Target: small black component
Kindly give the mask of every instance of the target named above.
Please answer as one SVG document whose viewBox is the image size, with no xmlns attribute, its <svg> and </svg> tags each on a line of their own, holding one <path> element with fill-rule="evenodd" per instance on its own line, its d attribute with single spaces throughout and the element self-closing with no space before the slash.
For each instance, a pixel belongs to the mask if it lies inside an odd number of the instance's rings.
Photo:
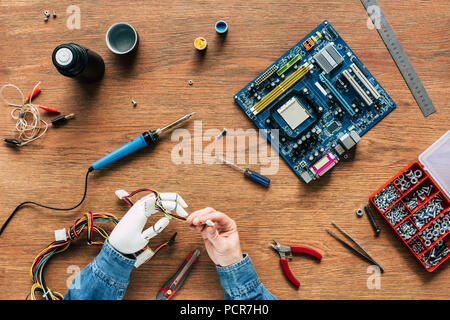
<svg viewBox="0 0 450 320">
<path fill-rule="evenodd" d="M 143 133 L 143 137 L 147 144 L 150 145 L 155 144 L 158 142 L 159 138 L 159 134 L 152 130 L 150 130 Z"/>
<path fill-rule="evenodd" d="M 328 27 L 327 30 L 328 34 L 334 39 L 338 37 L 337 36 L 333 29 L 330 27 Z"/>
<path fill-rule="evenodd" d="M 177 235 L 177 233 L 176 231 L 167 243 L 168 246 L 171 246 L 174 242 Z"/>
<path fill-rule="evenodd" d="M 341 79 L 342 78 L 338 78 L 336 82 L 336 86 L 342 91 L 346 91 L 348 87 L 347 86 L 346 82 Z"/>
<path fill-rule="evenodd" d="M 313 107 L 315 111 L 320 113 L 323 112 L 323 107 L 317 104 L 316 99 L 311 94 L 308 88 L 307 87 L 303 87 L 300 92 L 303 97 L 307 100 L 310 105 L 311 106 Z"/>
<path fill-rule="evenodd" d="M 339 124 L 336 122 L 334 121 L 329 124 L 328 123 L 327 130 L 330 134 L 332 134 L 339 128 Z"/>
<path fill-rule="evenodd" d="M 22 143 L 15 139 L 11 139 L 5 138 L 7 139 L 3 139 L 6 143 L 16 146 L 20 146 L 21 144 Z"/>
<path fill-rule="evenodd" d="M 328 99 L 328 103 L 331 105 L 329 106 L 333 106 L 335 105 L 335 101 L 333 95 L 329 94 L 327 97 Z"/>
<path fill-rule="evenodd" d="M 374 218 L 371 210 L 368 204 L 364 208 L 365 211 L 374 230 L 376 236 L 378 236 L 380 234 L 380 230 Z"/>
<path fill-rule="evenodd" d="M 352 58 L 352 60 L 351 61 L 356 64 L 359 69 L 364 75 L 367 79 L 369 76 L 369 74 L 364 67 L 356 58 Z"/>
</svg>

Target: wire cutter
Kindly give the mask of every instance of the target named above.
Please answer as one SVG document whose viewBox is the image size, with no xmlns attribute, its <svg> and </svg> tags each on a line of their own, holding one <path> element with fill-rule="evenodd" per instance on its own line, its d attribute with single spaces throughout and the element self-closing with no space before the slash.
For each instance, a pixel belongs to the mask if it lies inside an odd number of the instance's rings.
<svg viewBox="0 0 450 320">
<path fill-rule="evenodd" d="M 275 244 L 271 244 L 271 247 L 279 253 L 280 257 L 280 262 L 284 273 L 289 280 L 294 285 L 298 288 L 300 286 L 300 282 L 295 277 L 292 273 L 290 269 L 288 264 L 288 260 L 286 259 L 286 255 L 289 254 L 289 259 L 292 260 L 292 253 L 304 253 L 308 255 L 312 256 L 321 261 L 322 255 L 318 252 L 308 247 L 302 246 L 284 246 L 279 243 L 274 239 Z"/>
</svg>

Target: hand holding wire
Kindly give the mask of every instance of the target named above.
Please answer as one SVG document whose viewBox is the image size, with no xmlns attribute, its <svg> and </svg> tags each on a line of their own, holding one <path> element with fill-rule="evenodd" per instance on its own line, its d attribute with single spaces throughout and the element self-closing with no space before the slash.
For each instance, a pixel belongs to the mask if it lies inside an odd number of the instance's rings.
<svg viewBox="0 0 450 320">
<path fill-rule="evenodd" d="M 217 265 L 224 266 L 228 266 L 243 259 L 237 228 L 235 221 L 225 214 L 217 211 L 212 208 L 206 208 L 193 213 L 186 219 L 191 228 L 199 230 L 201 232 L 207 252 L 212 261 Z"/>
</svg>

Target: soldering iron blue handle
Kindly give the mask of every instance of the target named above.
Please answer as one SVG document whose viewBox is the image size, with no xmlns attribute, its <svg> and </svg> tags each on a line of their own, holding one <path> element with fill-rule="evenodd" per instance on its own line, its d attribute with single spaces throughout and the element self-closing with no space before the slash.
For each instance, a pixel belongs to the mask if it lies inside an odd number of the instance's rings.
<svg viewBox="0 0 450 320">
<path fill-rule="evenodd" d="M 270 179 L 256 172 L 246 169 L 244 173 L 245 176 L 254 181 L 266 187 L 268 187 L 270 184 Z"/>
<path fill-rule="evenodd" d="M 112 163 L 132 153 L 144 147 L 149 146 L 145 140 L 143 135 L 140 136 L 124 145 L 97 161 L 91 166 L 95 170 L 103 168 L 103 167 Z"/>
</svg>

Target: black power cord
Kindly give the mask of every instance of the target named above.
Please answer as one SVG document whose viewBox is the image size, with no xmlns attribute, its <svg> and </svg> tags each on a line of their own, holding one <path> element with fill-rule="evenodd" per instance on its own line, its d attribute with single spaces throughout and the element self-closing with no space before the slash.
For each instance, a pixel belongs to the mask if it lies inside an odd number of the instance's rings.
<svg viewBox="0 0 450 320">
<path fill-rule="evenodd" d="M 14 210 L 3 224 L 1 228 L 0 229 L 0 236 L 10 221 L 17 212 L 25 205 L 30 204 L 34 205 L 53 210 L 62 211 L 69 211 L 74 209 L 80 206 L 84 201 L 86 197 L 87 191 L 87 183 L 89 174 L 94 170 L 91 166 L 87 172 L 85 178 L 84 189 L 84 193 L 82 198 L 80 202 L 74 206 L 69 208 L 60 208 L 49 206 L 32 201 L 26 201 L 19 204 Z"/>
</svg>

